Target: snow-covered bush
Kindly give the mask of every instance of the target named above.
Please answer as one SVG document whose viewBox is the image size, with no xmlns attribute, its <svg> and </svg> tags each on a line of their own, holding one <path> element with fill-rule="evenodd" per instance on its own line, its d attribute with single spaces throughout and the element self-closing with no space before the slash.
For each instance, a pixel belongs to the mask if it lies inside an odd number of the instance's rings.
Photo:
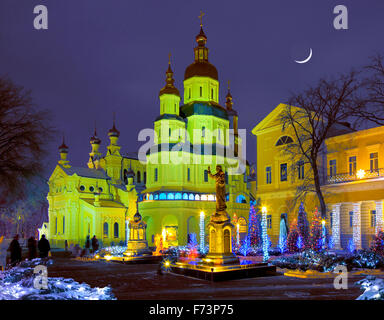
<svg viewBox="0 0 384 320">
<path fill-rule="evenodd" d="M 384 258 L 381 256 L 369 251 L 364 250 L 356 251 L 352 254 L 349 253 L 345 254 L 337 254 L 324 251 L 316 252 L 313 250 L 305 250 L 304 252 L 298 253 L 291 256 L 286 256 L 275 259 L 271 263 L 281 268 L 307 270 L 316 270 L 322 272 L 326 272 L 333 271 L 337 265 L 345 265 L 349 271 L 355 268 L 361 268 L 376 269 L 384 266 Z"/>
<path fill-rule="evenodd" d="M 357 282 L 356 281 L 356 285 L 358 285 L 364 290 L 365 290 L 363 294 L 359 296 L 356 300 L 384 300 L 384 280 L 379 278 L 377 278 L 374 276 L 368 276 L 368 277 L 364 279 Z"/>
<path fill-rule="evenodd" d="M 35 281 L 34 267 L 41 265 L 45 265 L 46 266 L 52 263 L 52 261 L 38 258 L 31 261 L 24 261 L 17 266 L 4 272 L 0 273 L 2 276 L 0 280 L 0 300 L 115 300 L 115 298 L 110 287 L 98 288 L 91 288 L 87 283 L 78 283 L 72 279 L 59 277 L 53 278 L 48 276 L 47 281 L 47 289 L 38 289 L 34 288 L 34 279 Z"/>
</svg>

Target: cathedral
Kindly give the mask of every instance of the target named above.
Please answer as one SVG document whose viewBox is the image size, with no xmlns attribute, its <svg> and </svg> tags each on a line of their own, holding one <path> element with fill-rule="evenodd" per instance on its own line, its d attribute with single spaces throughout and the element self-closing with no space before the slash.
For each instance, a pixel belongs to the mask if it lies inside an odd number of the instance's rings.
<svg viewBox="0 0 384 320">
<path fill-rule="evenodd" d="M 187 244 L 193 233 L 198 239 L 215 210 L 215 185 L 213 180 L 209 179 L 208 166 L 214 172 L 217 164 L 221 165 L 225 174 L 227 211 L 237 227 L 237 235 L 242 237 L 246 234 L 250 204 L 253 198 L 250 192 L 249 166 L 241 156 L 242 141 L 238 133 L 238 115 L 233 106 L 233 100 L 228 86 L 225 107 L 219 104 L 219 80 L 217 68 L 208 59 L 207 37 L 200 22 L 200 31 L 196 37 L 196 46 L 194 50 L 194 61 L 185 69 L 183 101 L 179 91 L 174 84 L 174 77 L 170 60 L 166 72 L 165 86 L 159 92 L 160 113 L 154 120 L 154 143 L 146 153 L 143 161 L 122 152 L 118 141 L 120 133 L 114 122 L 108 133 L 109 141 L 105 155 L 100 150 L 101 141 L 96 132 L 90 139 L 91 148 L 88 163 L 82 167 L 73 166 L 68 158 L 68 148 L 64 141 L 59 148 L 60 158 L 49 180 L 49 192 L 47 197 L 49 204 L 49 222 L 44 223 L 39 233 L 45 233 L 54 247 L 63 247 L 78 244 L 82 246 L 87 236 L 96 236 L 103 246 L 126 243 L 128 235 L 127 226 L 138 210 L 147 226 L 147 237 L 149 245 L 153 246 L 156 234 L 162 236 L 165 247 Z M 234 173 L 229 169 L 242 161 L 246 165 L 242 173 Z M 228 133 L 230 128 L 233 133 L 232 137 Z M 176 158 L 182 161 L 171 161 Z"/>
</svg>

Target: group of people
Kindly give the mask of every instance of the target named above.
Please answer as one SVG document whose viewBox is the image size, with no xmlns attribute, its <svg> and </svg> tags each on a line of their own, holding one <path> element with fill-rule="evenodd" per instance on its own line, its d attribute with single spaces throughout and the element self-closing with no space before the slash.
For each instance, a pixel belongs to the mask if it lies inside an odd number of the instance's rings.
<svg viewBox="0 0 384 320">
<path fill-rule="evenodd" d="M 0 265 L 3 271 L 4 271 L 7 264 L 7 251 L 11 252 L 10 253 L 10 264 L 13 266 L 20 262 L 22 259 L 22 249 L 19 242 L 19 235 L 17 234 L 13 239 L 7 249 L 4 239 L 4 236 L 0 237 Z M 37 249 L 39 252 L 39 258 L 47 258 L 50 250 L 50 246 L 49 242 L 43 234 L 41 238 L 38 243 L 34 237 L 30 237 L 27 242 L 28 252 L 28 259 L 31 260 L 37 257 Z"/>
</svg>

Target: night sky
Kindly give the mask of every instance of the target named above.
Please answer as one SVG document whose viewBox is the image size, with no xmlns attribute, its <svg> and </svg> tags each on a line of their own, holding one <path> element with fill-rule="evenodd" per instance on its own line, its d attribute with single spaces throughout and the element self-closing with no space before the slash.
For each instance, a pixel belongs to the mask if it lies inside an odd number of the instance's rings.
<svg viewBox="0 0 384 320">
<path fill-rule="evenodd" d="M 328 0 L 234 1 L 189 1 L 71 0 L 59 1 L 27 0 L 0 0 L 0 75 L 7 75 L 17 84 L 32 90 L 33 99 L 40 108 L 52 110 L 58 134 L 51 146 L 46 165 L 48 178 L 57 162 L 58 156 L 57 148 L 64 132 L 69 150 L 69 159 L 72 165 L 85 165 L 90 151 L 89 139 L 93 133 L 95 120 L 104 153 L 109 140 L 106 133 L 112 126 L 113 112 L 116 112 L 116 124 L 121 133 L 120 142 L 122 154 L 136 151 L 143 142 L 136 141 L 139 130 L 153 127 L 153 121 L 159 114 L 158 92 L 164 85 L 169 52 L 171 52 L 175 83 L 181 92 L 185 68 L 193 61 L 193 48 L 196 44 L 195 37 L 199 30 L 198 15 L 202 9 L 206 14 L 203 21 L 210 51 L 209 60 L 217 67 L 221 83 L 220 102 L 224 106 L 227 79 L 231 79 L 231 91 L 234 101 L 234 107 L 239 113 L 239 127 L 247 129 L 247 157 L 249 162 L 255 162 L 256 156 L 255 139 L 249 131 L 278 104 L 286 101 L 291 92 L 298 92 L 322 77 L 344 72 L 367 63 L 369 57 L 379 52 L 384 53 L 383 28 L 384 1 L 332 1 Z M 33 8 L 40 3 L 48 6 L 49 30 L 34 30 L 33 25 Z M 346 5 L 349 12 L 349 30 L 335 30 L 333 26 L 333 8 L 340 4 Z M 313 57 L 308 64 L 298 64 L 293 61 L 304 59 L 309 55 L 309 48 L 313 48 Z"/>
</svg>

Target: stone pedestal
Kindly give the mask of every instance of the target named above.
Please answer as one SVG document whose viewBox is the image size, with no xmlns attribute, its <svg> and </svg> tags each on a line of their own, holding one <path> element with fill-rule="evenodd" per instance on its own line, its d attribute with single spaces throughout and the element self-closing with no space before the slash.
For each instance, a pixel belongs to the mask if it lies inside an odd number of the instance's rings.
<svg viewBox="0 0 384 320">
<path fill-rule="evenodd" d="M 129 240 L 127 244 L 127 249 L 124 253 L 125 256 L 129 256 L 146 255 L 152 255 L 151 250 L 149 250 L 147 241 L 145 240 Z"/>
<path fill-rule="evenodd" d="M 146 230 L 147 226 L 145 222 L 143 221 L 141 216 L 138 211 L 128 225 L 129 231 L 130 229 L 129 235 L 129 239 L 127 242 L 127 249 L 124 253 L 125 257 L 126 256 L 151 255 L 151 252 L 148 247 L 148 243 L 146 237 Z"/>
<path fill-rule="evenodd" d="M 230 221 L 230 217 L 226 211 L 222 211 L 212 215 L 211 220 L 207 227 L 209 234 L 209 252 L 203 260 L 203 264 L 208 265 L 227 265 L 240 264 L 239 260 L 236 256 L 232 251 L 232 238 L 233 226 Z"/>
</svg>

